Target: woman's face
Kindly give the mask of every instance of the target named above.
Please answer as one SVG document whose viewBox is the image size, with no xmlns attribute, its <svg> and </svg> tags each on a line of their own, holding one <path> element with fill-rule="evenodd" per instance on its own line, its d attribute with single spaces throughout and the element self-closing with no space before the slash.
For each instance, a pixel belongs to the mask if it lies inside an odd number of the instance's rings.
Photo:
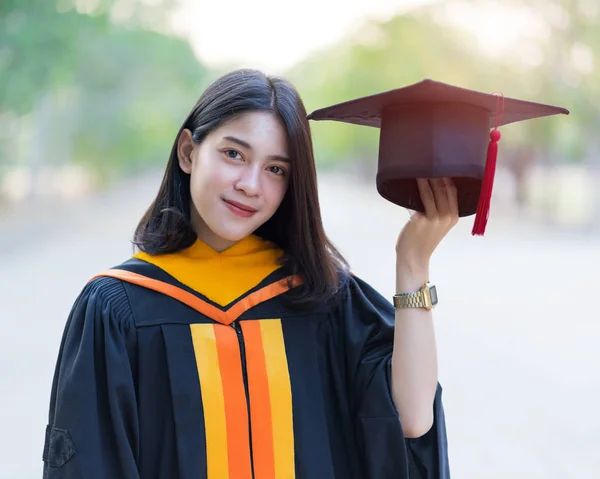
<svg viewBox="0 0 600 479">
<path fill-rule="evenodd" d="M 236 117 L 209 134 L 200 145 L 193 144 L 190 130 L 183 130 L 178 143 L 178 155 L 180 168 L 190 175 L 192 223 L 199 238 L 218 252 L 224 250 L 252 233 L 269 219 L 275 213 L 282 201 L 287 190 L 290 176 L 290 163 L 285 129 L 276 117 L 267 112 L 251 112 Z"/>
</svg>

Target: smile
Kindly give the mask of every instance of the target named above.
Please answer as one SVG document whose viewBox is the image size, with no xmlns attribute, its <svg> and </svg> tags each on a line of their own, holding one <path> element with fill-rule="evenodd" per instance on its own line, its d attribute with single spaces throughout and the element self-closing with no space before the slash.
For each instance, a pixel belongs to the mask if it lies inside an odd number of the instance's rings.
<svg viewBox="0 0 600 479">
<path fill-rule="evenodd" d="M 257 210 L 249 206 L 233 201 L 223 200 L 230 211 L 237 216 L 244 218 L 248 218 L 254 215 L 257 211 Z"/>
</svg>

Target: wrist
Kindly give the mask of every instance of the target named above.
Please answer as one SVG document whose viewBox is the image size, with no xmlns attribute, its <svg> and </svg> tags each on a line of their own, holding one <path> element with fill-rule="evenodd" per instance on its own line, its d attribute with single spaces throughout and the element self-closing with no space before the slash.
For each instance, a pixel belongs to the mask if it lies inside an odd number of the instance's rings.
<svg viewBox="0 0 600 479">
<path fill-rule="evenodd" d="M 396 264 L 396 293 L 398 294 L 414 292 L 420 289 L 429 279 L 429 264 L 420 264 L 398 258 Z"/>
</svg>

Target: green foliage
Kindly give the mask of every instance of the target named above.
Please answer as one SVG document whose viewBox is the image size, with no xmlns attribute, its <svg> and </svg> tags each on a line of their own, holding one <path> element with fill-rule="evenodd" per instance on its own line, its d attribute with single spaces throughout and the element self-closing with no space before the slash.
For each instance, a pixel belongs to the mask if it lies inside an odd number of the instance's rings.
<svg viewBox="0 0 600 479">
<path fill-rule="evenodd" d="M 109 18 L 110 2 L 99 2 L 93 15 L 79 13 L 62 2 L 65 12 L 59 12 L 53 2 L 38 0 L 25 1 L 0 2 L 0 17 L 9 28 L 0 29 L 0 70 L 9 73 L 0 76 L 0 113 L 32 116 L 31 142 L 39 143 L 34 151 L 45 155 L 41 163 L 61 165 L 75 161 L 90 167 L 106 179 L 126 171 L 130 171 L 156 161 L 166 162 L 174 136 L 181 123 L 207 83 L 209 73 L 196 59 L 187 41 L 152 31 L 113 22 Z M 20 162 L 31 162 L 31 152 L 21 151 Z M 1 162 L 20 160 L 4 153 Z"/>
<path fill-rule="evenodd" d="M 65 80 L 71 67 L 76 46 L 72 40 L 77 32 L 77 20 L 74 15 L 58 15 L 53 2 L 38 0 L 3 0 L 0 5 L 0 73 L 0 107 L 3 111 L 9 109 L 20 114 L 31 111 L 44 90 L 57 88 Z"/>
</svg>

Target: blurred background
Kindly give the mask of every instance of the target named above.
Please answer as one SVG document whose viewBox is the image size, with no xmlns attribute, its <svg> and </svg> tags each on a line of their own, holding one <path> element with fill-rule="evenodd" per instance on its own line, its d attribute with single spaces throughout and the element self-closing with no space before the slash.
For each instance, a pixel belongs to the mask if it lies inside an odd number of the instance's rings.
<svg viewBox="0 0 600 479">
<path fill-rule="evenodd" d="M 435 315 L 441 378 L 444 389 L 453 478 L 600 478 L 600 329 L 595 287 L 600 285 L 600 2 L 593 0 L 428 1 L 424 0 L 306 0 L 294 4 L 269 0 L 210 2 L 198 0 L 0 0 L 0 421 L 6 429 L 0 437 L 0 479 L 41 477 L 41 458 L 52 376 L 64 324 L 74 299 L 90 276 L 130 256 L 133 227 L 155 194 L 177 129 L 205 87 L 220 75 L 236 67 L 253 67 L 289 78 L 299 89 L 308 111 L 334 103 L 403 86 L 428 78 L 486 92 L 501 90 L 505 96 L 558 105 L 572 110 L 569 117 L 552 117 L 503 127 L 490 223 L 485 238 L 470 237 L 472 218 L 464 218 L 437 251 L 431 271 L 442 301 Z M 321 122 L 312 124 L 326 230 L 358 273 L 385 295 L 393 294 L 393 245 L 408 213 L 380 199 L 374 188 L 379 130 L 344 124 Z"/>
</svg>

